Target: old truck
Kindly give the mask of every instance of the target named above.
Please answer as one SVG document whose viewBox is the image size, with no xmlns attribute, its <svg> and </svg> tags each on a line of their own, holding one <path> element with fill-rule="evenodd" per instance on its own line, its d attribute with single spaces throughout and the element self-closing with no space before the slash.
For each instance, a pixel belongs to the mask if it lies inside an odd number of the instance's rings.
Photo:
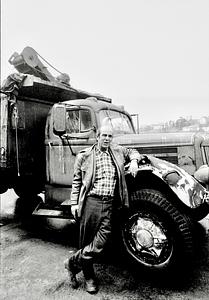
<svg viewBox="0 0 209 300">
<path fill-rule="evenodd" d="M 209 213 L 209 193 L 207 189 L 208 180 L 209 148 L 209 138 L 205 135 L 196 135 L 188 133 L 160 135 L 152 135 L 136 134 L 131 117 L 121 106 L 114 105 L 109 98 L 75 89 L 70 86 L 68 76 L 53 77 L 40 62 L 35 51 L 27 46 L 20 55 L 16 53 L 10 58 L 10 62 L 14 65 L 19 72 L 9 76 L 2 87 L 1 108 L 1 131 L 0 190 L 2 194 L 9 188 L 13 188 L 19 197 L 19 210 L 25 215 L 32 214 L 37 217 L 72 219 L 69 206 L 65 205 L 70 196 L 72 182 L 75 157 L 80 150 L 93 144 L 96 140 L 96 131 L 102 124 L 108 124 L 114 128 L 114 141 L 126 147 L 138 149 L 145 156 L 138 168 L 138 175 L 133 179 L 126 167 L 126 177 L 130 201 L 130 207 L 124 217 L 121 227 L 122 239 L 126 252 L 135 262 L 149 270 L 159 270 L 166 271 L 191 259 L 194 248 L 193 229 L 192 222 L 203 218 Z M 44 192 L 44 200 L 37 195 Z M 196 181 L 195 176 L 196 171 L 198 175 Z"/>
</svg>

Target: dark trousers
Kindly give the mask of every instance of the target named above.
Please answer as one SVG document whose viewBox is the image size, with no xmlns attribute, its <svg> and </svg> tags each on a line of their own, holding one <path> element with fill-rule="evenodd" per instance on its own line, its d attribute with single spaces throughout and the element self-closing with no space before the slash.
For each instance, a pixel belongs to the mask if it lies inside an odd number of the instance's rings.
<svg viewBox="0 0 209 300">
<path fill-rule="evenodd" d="M 103 251 L 106 245 L 111 238 L 112 226 L 113 199 L 103 200 L 102 198 L 87 196 L 86 202 L 80 221 L 79 249 L 71 258 L 71 260 L 76 267 L 83 269 L 83 265 L 87 263 L 89 265 L 93 264 L 95 260 Z"/>
</svg>

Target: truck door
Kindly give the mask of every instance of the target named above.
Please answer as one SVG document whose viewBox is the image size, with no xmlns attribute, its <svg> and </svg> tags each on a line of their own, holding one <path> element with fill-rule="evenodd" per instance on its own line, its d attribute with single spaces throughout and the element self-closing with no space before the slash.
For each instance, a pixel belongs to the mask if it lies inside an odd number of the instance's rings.
<svg viewBox="0 0 209 300">
<path fill-rule="evenodd" d="M 47 181 L 51 184 L 57 185 L 70 186 L 72 183 L 73 174 L 75 159 L 78 152 L 84 148 L 91 146 L 96 141 L 95 118 L 94 112 L 88 108 L 78 106 L 80 107 L 71 107 L 66 109 L 65 118 L 65 133 L 61 135 L 57 135 L 53 132 L 53 137 L 49 142 L 47 148 Z"/>
</svg>

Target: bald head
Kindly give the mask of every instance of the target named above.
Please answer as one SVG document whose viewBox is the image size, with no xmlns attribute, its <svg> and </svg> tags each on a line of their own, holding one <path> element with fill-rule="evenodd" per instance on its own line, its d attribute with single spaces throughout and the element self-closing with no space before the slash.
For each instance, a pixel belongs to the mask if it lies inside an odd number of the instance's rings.
<svg viewBox="0 0 209 300">
<path fill-rule="evenodd" d="M 98 148 L 99 146 L 100 150 L 104 151 L 108 149 L 113 138 L 113 131 L 111 127 L 109 126 L 101 126 L 97 133 Z"/>
<path fill-rule="evenodd" d="M 111 134 L 113 137 L 113 131 L 111 126 L 107 125 L 104 125 L 100 127 L 97 132 L 97 136 L 101 135 L 100 134 L 105 132 Z"/>
</svg>

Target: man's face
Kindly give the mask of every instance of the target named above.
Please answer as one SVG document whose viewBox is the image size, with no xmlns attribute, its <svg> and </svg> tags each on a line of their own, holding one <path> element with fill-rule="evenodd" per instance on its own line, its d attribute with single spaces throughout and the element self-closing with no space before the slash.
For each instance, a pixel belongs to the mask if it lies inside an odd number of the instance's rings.
<svg viewBox="0 0 209 300">
<path fill-rule="evenodd" d="M 105 128 L 103 129 L 101 129 L 100 134 L 97 139 L 98 139 L 98 145 L 100 149 L 100 150 L 104 151 L 108 149 L 113 138 L 113 133 L 111 129 Z"/>
</svg>

